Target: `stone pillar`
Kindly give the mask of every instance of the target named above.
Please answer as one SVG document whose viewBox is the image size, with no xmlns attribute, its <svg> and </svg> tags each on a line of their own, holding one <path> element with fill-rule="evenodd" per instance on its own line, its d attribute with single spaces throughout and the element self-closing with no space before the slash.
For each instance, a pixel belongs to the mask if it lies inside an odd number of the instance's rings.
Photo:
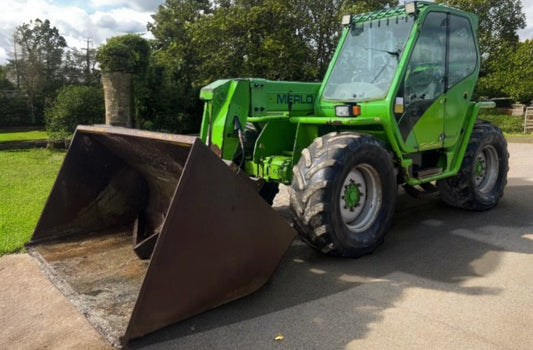
<svg viewBox="0 0 533 350">
<path fill-rule="evenodd" d="M 105 105 L 106 113 L 106 125 L 129 127 L 132 127 L 132 112 L 133 108 L 132 99 L 132 74 L 121 72 L 102 72 L 102 76 L 101 80 L 104 88 Z"/>
</svg>

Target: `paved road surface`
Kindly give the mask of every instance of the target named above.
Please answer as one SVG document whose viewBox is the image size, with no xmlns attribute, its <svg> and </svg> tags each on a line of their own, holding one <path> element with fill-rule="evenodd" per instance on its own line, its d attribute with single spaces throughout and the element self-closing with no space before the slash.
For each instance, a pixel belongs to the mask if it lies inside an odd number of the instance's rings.
<svg viewBox="0 0 533 350">
<path fill-rule="evenodd" d="M 400 192 L 393 226 L 384 243 L 374 254 L 354 260 L 332 258 L 320 255 L 298 241 L 292 245 L 271 281 L 257 293 L 157 332 L 131 344 L 134 349 L 449 349 L 533 349 L 533 195 L 533 144 L 510 144 L 511 164 L 508 187 L 498 207 L 488 212 L 472 213 L 447 207 L 434 198 L 415 200 Z M 12 349 L 61 348 L 105 348 L 106 344 L 88 324 L 39 273 L 36 264 L 25 255 L 0 258 L 0 343 Z M 275 204 L 282 215 L 288 215 L 286 197 L 282 194 L 276 198 Z M 280 334 L 284 340 L 274 340 Z"/>
</svg>

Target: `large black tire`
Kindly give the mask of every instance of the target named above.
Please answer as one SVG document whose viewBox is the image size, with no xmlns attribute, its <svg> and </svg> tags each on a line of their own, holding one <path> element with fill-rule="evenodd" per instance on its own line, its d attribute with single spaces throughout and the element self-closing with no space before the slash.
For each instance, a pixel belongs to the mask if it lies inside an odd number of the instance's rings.
<svg viewBox="0 0 533 350">
<path fill-rule="evenodd" d="M 495 206 L 503 195 L 507 180 L 507 174 L 509 169 L 507 144 L 500 129 L 487 122 L 481 121 L 475 124 L 461 167 L 457 175 L 437 182 L 441 200 L 452 206 L 465 209 L 479 211 L 487 210 Z"/>
<path fill-rule="evenodd" d="M 298 163 L 293 169 L 294 175 L 290 191 L 290 205 L 296 226 L 302 240 L 321 252 L 332 255 L 350 257 L 357 257 L 371 252 L 383 242 L 384 236 L 390 227 L 395 206 L 397 191 L 396 176 L 391 156 L 377 139 L 371 136 L 351 133 L 331 133 L 316 139 L 308 148 L 302 150 L 302 155 Z"/>
</svg>

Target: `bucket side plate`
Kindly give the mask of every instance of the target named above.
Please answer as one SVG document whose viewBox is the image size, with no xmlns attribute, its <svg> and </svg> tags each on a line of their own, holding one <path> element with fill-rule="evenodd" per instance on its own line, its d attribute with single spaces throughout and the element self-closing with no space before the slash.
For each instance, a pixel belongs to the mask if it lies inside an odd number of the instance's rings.
<svg viewBox="0 0 533 350">
<path fill-rule="evenodd" d="M 243 174 L 237 174 L 198 139 L 193 146 L 160 235 L 123 341 L 141 336 L 168 325 L 252 293 L 261 287 L 271 276 L 296 235 L 294 229 L 259 196 L 250 180 Z"/>
</svg>

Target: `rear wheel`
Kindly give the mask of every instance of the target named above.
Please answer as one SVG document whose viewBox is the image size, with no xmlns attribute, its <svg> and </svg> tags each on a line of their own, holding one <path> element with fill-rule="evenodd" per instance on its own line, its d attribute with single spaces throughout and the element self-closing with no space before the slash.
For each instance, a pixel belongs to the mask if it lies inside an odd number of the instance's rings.
<svg viewBox="0 0 533 350">
<path fill-rule="evenodd" d="M 332 133 L 316 139 L 303 153 L 300 160 L 293 170 L 294 176 L 291 188 L 291 210 L 301 238 L 313 247 L 327 254 L 352 257 L 357 257 L 371 252 L 380 244 L 391 223 L 396 200 L 396 177 L 391 157 L 378 140 L 370 136 L 351 133 Z"/>
<path fill-rule="evenodd" d="M 438 181 L 437 183 L 441 199 L 449 205 L 461 208 L 480 211 L 489 209 L 495 206 L 503 195 L 504 189 L 507 182 L 508 164 L 508 157 L 507 144 L 500 129 L 487 122 L 480 122 L 475 125 L 459 172 L 456 176 Z"/>
</svg>

